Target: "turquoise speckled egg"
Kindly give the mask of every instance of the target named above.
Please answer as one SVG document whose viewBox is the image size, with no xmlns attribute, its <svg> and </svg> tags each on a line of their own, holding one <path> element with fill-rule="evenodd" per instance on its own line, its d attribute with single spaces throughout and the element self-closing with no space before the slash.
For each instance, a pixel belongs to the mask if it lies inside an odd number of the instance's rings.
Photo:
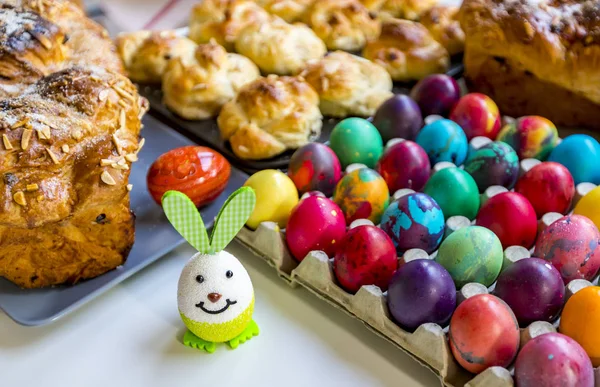
<svg viewBox="0 0 600 387">
<path fill-rule="evenodd" d="M 509 190 L 513 188 L 517 180 L 519 171 L 519 160 L 517 154 L 513 148 L 504 142 L 496 141 L 487 144 L 475 151 L 465 164 L 464 170 L 471 175 L 477 184 L 479 190 L 483 193 L 489 186 L 496 185 L 504 186 Z"/>
<path fill-rule="evenodd" d="M 415 141 L 425 150 L 429 157 L 431 165 L 444 161 L 451 162 L 459 166 L 463 164 L 467 156 L 468 146 L 467 138 L 463 130 L 459 125 L 452 121 L 447 119 L 442 119 L 425 126 L 419 133 Z"/>
<path fill-rule="evenodd" d="M 457 289 L 459 289 L 467 283 L 472 282 L 477 282 L 489 287 L 495 281 L 499 274 L 503 263 L 503 252 L 502 245 L 498 237 L 491 231 L 486 228 L 478 226 L 469 226 L 455 231 L 444 240 L 441 245 L 435 260 L 447 269 L 455 282 Z"/>
<path fill-rule="evenodd" d="M 338 123 L 334 128 L 330 137 L 330 147 L 338 157 L 341 163 L 343 168 L 353 163 L 361 163 L 373 169 L 383 152 L 383 141 L 379 133 L 373 124 L 366 120 L 361 118 L 347 118 Z"/>
</svg>

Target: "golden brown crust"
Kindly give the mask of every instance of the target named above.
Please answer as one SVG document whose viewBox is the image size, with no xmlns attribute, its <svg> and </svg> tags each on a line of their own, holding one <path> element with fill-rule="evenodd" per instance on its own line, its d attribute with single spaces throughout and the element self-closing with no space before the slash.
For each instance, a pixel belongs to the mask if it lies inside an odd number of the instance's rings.
<svg viewBox="0 0 600 387">
<path fill-rule="evenodd" d="M 310 28 L 300 23 L 290 24 L 277 17 L 273 17 L 268 23 L 254 24 L 244 29 L 239 36 L 236 42 L 236 51 L 252 60 L 264 73 L 269 74 L 289 75 L 298 73 L 304 68 L 309 60 L 321 58 L 327 50 L 325 45 Z"/>
<path fill-rule="evenodd" d="M 196 47 L 195 43 L 189 39 L 184 37 L 180 37 L 173 31 L 138 31 L 134 32 L 119 34 L 115 41 L 119 53 L 122 59 L 128 74 L 129 78 L 135 82 L 146 83 L 160 83 L 168 61 L 173 58 L 182 56 L 189 53 L 193 53 Z"/>
<path fill-rule="evenodd" d="M 341 51 L 337 51 L 328 54 L 320 60 L 310 63 L 301 74 L 306 80 L 319 94 L 321 112 L 326 116 L 343 117 L 351 115 L 368 117 L 374 114 L 377 109 L 384 101 L 393 96 L 392 89 L 392 81 L 390 76 L 384 68 L 366 59 Z"/>
<path fill-rule="evenodd" d="M 381 22 L 377 19 L 375 14 L 370 12 L 359 0 L 319 0 L 314 3 L 307 13 L 304 19 L 305 23 L 324 41 L 329 50 L 335 50 L 358 51 L 362 49 L 368 40 L 375 39 L 379 34 L 381 30 Z"/>
<path fill-rule="evenodd" d="M 439 0 L 386 0 L 379 9 L 382 18 L 399 18 L 411 20 L 418 20 L 421 15 L 439 2 Z"/>
<path fill-rule="evenodd" d="M 385 2 L 387 0 L 360 0 L 363 5 L 368 9 L 371 11 L 379 11 Z"/>
<path fill-rule="evenodd" d="M 184 118 L 195 120 L 204 119 L 216 116 L 223 105 L 234 97 L 242 86 L 258 78 L 260 74 L 258 68 L 248 59 L 240 55 L 227 53 L 223 47 L 213 42 L 205 45 L 199 45 L 195 51 L 186 55 L 171 60 L 168 65 L 163 78 L 163 92 L 165 104 L 171 109 Z"/>
<path fill-rule="evenodd" d="M 5 141 L 0 151 L 0 275 L 24 287 L 41 287 L 98 275 L 122 263 L 133 242 L 133 217 L 129 210 L 129 196 L 127 186 L 130 164 L 125 156 L 137 152 L 141 116 L 144 111 L 144 101 L 138 97 L 135 86 L 122 75 L 99 68 L 84 68 L 74 67 L 45 77 L 27 89 L 22 96 L 0 101 L 0 133 Z M 104 160 L 110 160 L 109 166 Z"/>
<path fill-rule="evenodd" d="M 260 78 L 248 84 L 241 89 L 235 99 L 225 104 L 217 120 L 223 139 L 229 141 L 235 154 L 242 159 L 264 159 L 273 157 L 283 152 L 287 149 L 295 149 L 307 143 L 320 134 L 322 123 L 322 117 L 319 108 L 319 97 L 312 87 L 300 77 L 279 77 L 275 75 L 271 75 L 265 78 Z"/>
<path fill-rule="evenodd" d="M 596 104 L 600 104 L 600 74 L 598 70 L 600 62 L 600 1 L 596 0 L 535 1 L 493 0 L 465 0 L 461 9 L 461 24 L 466 36 L 466 52 L 478 56 L 492 56 L 509 59 L 514 62 L 543 82 L 553 84 L 583 97 Z M 469 77 L 477 76 L 471 63 L 466 62 L 466 70 Z"/>
<path fill-rule="evenodd" d="M 425 26 L 430 32 L 436 41 L 446 48 L 450 55 L 455 55 L 464 51 L 464 44 L 465 36 L 460 26 L 458 15 L 459 8 L 451 6 L 435 6 L 427 11 L 420 17 L 419 22 Z"/>
<path fill-rule="evenodd" d="M 209 43 L 211 39 L 215 39 L 217 43 L 225 47 L 227 51 L 233 51 L 238 36 L 242 30 L 248 26 L 255 25 L 259 25 L 269 20 L 270 15 L 252 0 L 203 0 L 194 7 L 190 19 L 190 39 L 199 44 Z"/>
<path fill-rule="evenodd" d="M 381 36 L 376 40 L 369 42 L 363 51 L 363 56 L 384 67 L 390 74 L 393 79 L 399 81 L 419 80 L 430 74 L 446 72 L 450 63 L 449 54 L 431 35 L 425 27 L 419 23 L 406 20 L 390 19 L 383 22 Z"/>
<path fill-rule="evenodd" d="M 301 20 L 308 9 L 316 0 L 258 0 L 257 3 L 263 7 L 268 12 L 281 18 L 287 22 L 292 23 Z"/>
</svg>

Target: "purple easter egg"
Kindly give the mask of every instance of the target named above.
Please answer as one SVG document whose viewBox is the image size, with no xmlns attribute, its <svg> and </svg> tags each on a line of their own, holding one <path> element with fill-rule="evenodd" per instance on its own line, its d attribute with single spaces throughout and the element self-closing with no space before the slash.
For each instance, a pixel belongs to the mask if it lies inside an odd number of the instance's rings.
<svg viewBox="0 0 600 387">
<path fill-rule="evenodd" d="M 447 324 L 456 306 L 456 287 L 450 275 L 443 266 L 429 259 L 418 259 L 402 265 L 394 274 L 389 284 L 387 300 L 390 312 L 396 321 L 402 326 L 412 331 L 424 323 L 436 323 L 442 326 Z"/>
<path fill-rule="evenodd" d="M 303 146 L 295 151 L 290 160 L 288 171 L 288 175 L 294 183 L 301 194 L 311 191 L 318 191 L 322 192 L 327 196 L 332 196 L 335 187 L 342 175 L 340 162 L 335 154 L 328 146 L 314 142 Z"/>
<path fill-rule="evenodd" d="M 502 272 L 498 277 L 495 289 L 495 295 L 505 301 L 512 309 L 520 325 L 524 327 L 535 321 L 546 321 L 551 322 L 557 318 L 565 301 L 565 287 L 561 276 L 557 269 L 545 260 L 537 258 L 527 258 L 516 262 Z"/>
<path fill-rule="evenodd" d="M 461 97 L 460 88 L 455 79 L 449 76 L 441 74 L 436 74 L 427 77 L 418 82 L 412 90 L 410 96 L 416 101 L 420 108 L 423 115 L 427 116 L 435 114 L 447 117 L 454 106 Z"/>
<path fill-rule="evenodd" d="M 409 140 L 414 140 L 419 131 L 423 126 L 423 117 L 417 103 L 409 97 L 405 95 L 395 95 L 383 103 L 376 112 L 373 118 L 373 123 L 380 133 L 385 143 L 394 138 L 401 138 Z"/>
<path fill-rule="evenodd" d="M 387 148 L 377 164 L 376 169 L 385 180 L 391 193 L 403 188 L 407 188 L 419 191 L 425 186 L 430 176 L 431 167 L 428 155 L 422 147 L 415 142 L 406 140 Z"/>
<path fill-rule="evenodd" d="M 516 385 L 520 387 L 594 387 L 594 373 L 591 361 L 583 348 L 574 340 L 569 337 L 559 333 L 548 333 L 536 337 L 529 341 L 522 349 L 516 359 L 514 372 Z"/>
</svg>

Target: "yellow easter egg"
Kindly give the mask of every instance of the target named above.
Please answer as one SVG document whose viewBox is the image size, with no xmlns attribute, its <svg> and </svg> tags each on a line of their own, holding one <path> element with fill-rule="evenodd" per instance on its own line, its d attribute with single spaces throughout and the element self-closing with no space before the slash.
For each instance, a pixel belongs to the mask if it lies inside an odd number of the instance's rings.
<svg viewBox="0 0 600 387">
<path fill-rule="evenodd" d="M 597 227 L 600 228 L 600 186 L 594 189 L 587 194 L 579 201 L 574 210 L 574 214 L 583 215 L 592 220 Z"/>
<path fill-rule="evenodd" d="M 254 189 L 256 196 L 256 202 L 255 209 L 245 225 L 255 230 L 261 222 L 270 221 L 278 223 L 279 227 L 285 228 L 291 211 L 299 201 L 298 192 L 292 180 L 285 174 L 276 170 L 263 170 L 254 174 L 243 184 Z"/>
</svg>

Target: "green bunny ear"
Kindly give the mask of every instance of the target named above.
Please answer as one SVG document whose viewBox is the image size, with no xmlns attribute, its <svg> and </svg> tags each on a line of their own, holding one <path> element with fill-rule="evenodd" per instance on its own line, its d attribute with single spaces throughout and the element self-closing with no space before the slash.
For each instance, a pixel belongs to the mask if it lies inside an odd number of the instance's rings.
<svg viewBox="0 0 600 387">
<path fill-rule="evenodd" d="M 227 199 L 215 221 L 214 227 L 210 242 L 211 247 L 215 251 L 222 251 L 236 235 L 244 225 L 252 213 L 256 202 L 256 197 L 253 189 L 249 187 L 242 187 L 236 191 Z"/>
<path fill-rule="evenodd" d="M 163 209 L 169 221 L 180 234 L 195 248 L 201 253 L 212 253 L 207 231 L 200 214 L 198 210 L 191 200 L 183 193 L 176 191 L 167 191 L 162 198 L 162 203 Z"/>
</svg>

